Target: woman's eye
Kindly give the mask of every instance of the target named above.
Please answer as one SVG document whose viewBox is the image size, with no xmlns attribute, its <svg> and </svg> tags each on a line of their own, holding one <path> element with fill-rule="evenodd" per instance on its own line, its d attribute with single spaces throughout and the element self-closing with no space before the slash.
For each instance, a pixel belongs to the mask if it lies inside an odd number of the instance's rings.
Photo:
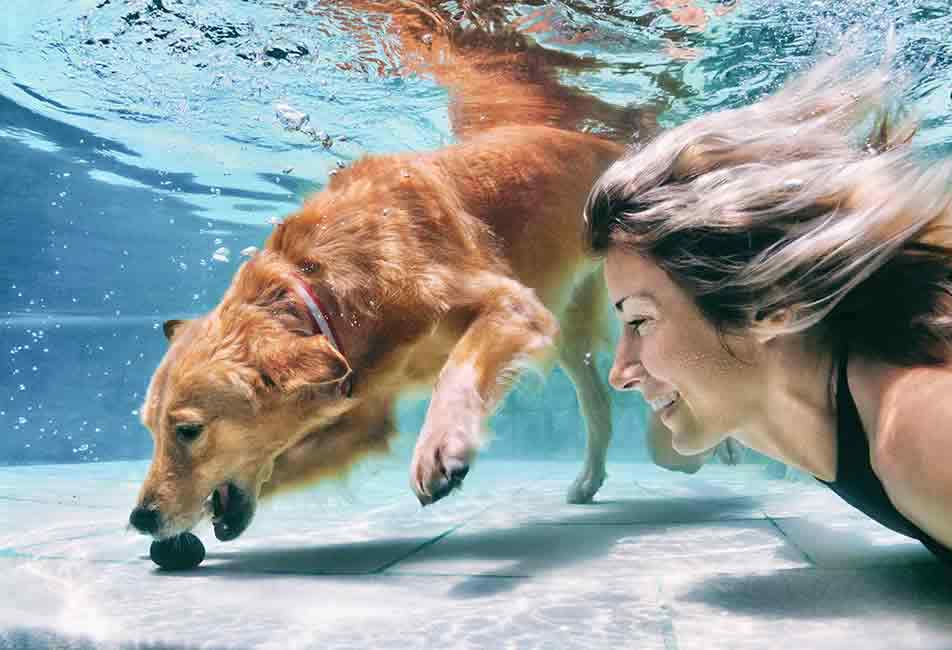
<svg viewBox="0 0 952 650">
<path fill-rule="evenodd" d="M 649 319 L 642 318 L 640 319 L 635 319 L 627 323 L 629 327 L 639 335 L 643 335 L 645 333 L 647 324 Z"/>
<path fill-rule="evenodd" d="M 184 423 L 176 426 L 175 429 L 177 437 L 186 442 L 192 442 L 200 436 L 203 430 L 203 425 L 198 423 Z"/>
</svg>

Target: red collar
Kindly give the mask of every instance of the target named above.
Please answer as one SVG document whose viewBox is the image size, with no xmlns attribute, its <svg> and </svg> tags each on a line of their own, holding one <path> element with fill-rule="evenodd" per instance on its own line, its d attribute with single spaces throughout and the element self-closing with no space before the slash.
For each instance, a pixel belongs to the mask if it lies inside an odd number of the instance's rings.
<svg viewBox="0 0 952 650">
<path fill-rule="evenodd" d="M 306 306 L 311 323 L 313 332 L 323 334 L 346 360 L 344 351 L 327 311 L 309 283 L 296 273 L 290 274 L 291 287 Z M 350 397 L 353 389 L 353 375 L 352 370 L 340 384 L 339 388 L 342 396 Z"/>
</svg>

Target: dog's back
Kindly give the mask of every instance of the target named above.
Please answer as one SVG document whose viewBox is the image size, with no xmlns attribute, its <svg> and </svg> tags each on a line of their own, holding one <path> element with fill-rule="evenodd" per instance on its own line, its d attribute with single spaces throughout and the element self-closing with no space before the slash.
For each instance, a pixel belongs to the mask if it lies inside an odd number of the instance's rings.
<svg viewBox="0 0 952 650">
<path fill-rule="evenodd" d="M 581 213 L 589 190 L 597 176 L 621 155 L 623 147 L 594 136 L 539 126 L 527 127 L 499 127 L 465 143 L 439 151 L 434 156 L 435 162 L 446 170 L 460 194 L 467 212 L 489 225 L 499 244 L 501 251 L 517 278 L 540 293 L 540 298 L 551 308 L 557 305 L 548 293 L 566 282 L 566 276 L 585 263 L 581 235 Z"/>
<path fill-rule="evenodd" d="M 510 272 L 518 281 L 535 290 L 546 307 L 560 312 L 568 299 L 566 292 L 594 263 L 582 252 L 581 215 L 587 193 L 595 179 L 624 152 L 621 145 L 595 136 L 542 126 L 520 126 L 495 128 L 461 143 L 428 153 L 375 156 L 360 161 L 334 177 L 327 191 L 311 199 L 268 243 L 284 253 L 301 238 L 290 236 L 290 231 L 307 232 L 319 224 L 331 233 L 342 233 L 346 226 L 362 229 L 364 237 L 353 239 L 355 245 L 366 244 L 372 257 L 384 249 L 372 243 L 372 233 L 388 232 L 391 238 L 408 244 L 400 253 L 403 269 L 412 269 L 411 256 L 420 252 L 429 263 L 447 256 L 461 277 L 488 267 Z M 351 250 L 348 259 L 369 259 Z M 334 235 L 334 247 L 341 246 L 341 237 Z M 409 215 L 409 221 L 399 219 L 401 211 Z M 312 243 L 308 245 L 310 255 L 317 253 Z"/>
</svg>

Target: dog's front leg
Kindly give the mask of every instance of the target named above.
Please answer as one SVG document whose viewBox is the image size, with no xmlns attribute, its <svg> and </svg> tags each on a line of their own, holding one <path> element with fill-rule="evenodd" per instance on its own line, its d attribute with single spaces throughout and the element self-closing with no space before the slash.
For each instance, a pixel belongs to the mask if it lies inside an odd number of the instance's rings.
<svg viewBox="0 0 952 650">
<path fill-rule="evenodd" d="M 461 484 L 477 451 L 484 442 L 483 423 L 504 394 L 510 381 L 521 367 L 553 350 L 558 330 L 557 320 L 542 304 L 531 289 L 503 276 L 479 279 L 479 284 L 486 287 L 472 307 L 475 314 L 440 373 L 414 453 L 411 469 L 411 485 L 421 504 L 426 505 L 444 497 Z"/>
</svg>

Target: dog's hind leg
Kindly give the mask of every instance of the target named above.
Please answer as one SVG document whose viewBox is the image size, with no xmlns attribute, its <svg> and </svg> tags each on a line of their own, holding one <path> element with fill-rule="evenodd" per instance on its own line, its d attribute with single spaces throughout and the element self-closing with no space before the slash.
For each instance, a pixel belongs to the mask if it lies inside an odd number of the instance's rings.
<svg viewBox="0 0 952 650">
<path fill-rule="evenodd" d="M 596 353 L 608 346 L 608 303 L 606 290 L 600 273 L 593 273 L 585 278 L 575 290 L 572 300 L 561 321 L 559 352 L 559 364 L 574 384 L 581 414 L 585 424 L 587 438 L 584 464 L 581 471 L 568 490 L 567 499 L 568 503 L 589 503 L 606 478 L 605 462 L 612 433 L 610 390 L 595 366 Z"/>
<path fill-rule="evenodd" d="M 462 336 L 454 346 L 440 374 L 415 448 L 411 469 L 411 486 L 423 506 L 449 494 L 454 488 L 459 487 L 484 439 L 483 423 L 510 386 L 510 381 L 521 368 L 555 351 L 558 322 L 531 289 L 506 276 L 488 272 L 470 279 L 466 286 L 467 293 L 472 292 L 463 308 L 472 314 Z"/>
</svg>

